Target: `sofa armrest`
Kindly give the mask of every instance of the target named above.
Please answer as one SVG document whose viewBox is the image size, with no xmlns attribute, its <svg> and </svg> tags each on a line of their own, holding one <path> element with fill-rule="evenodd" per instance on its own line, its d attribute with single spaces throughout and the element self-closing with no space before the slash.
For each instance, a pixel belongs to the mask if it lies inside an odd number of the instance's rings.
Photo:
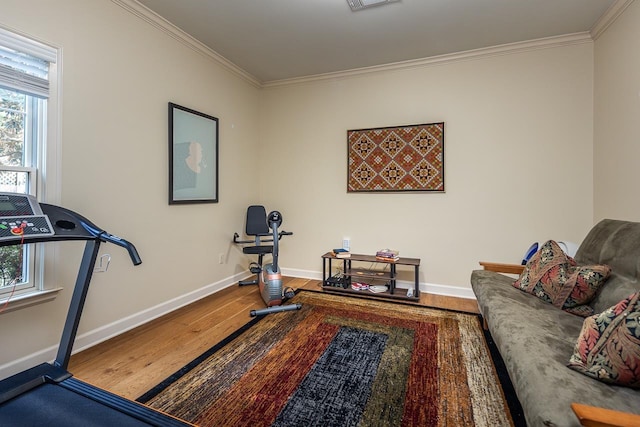
<svg viewBox="0 0 640 427">
<path fill-rule="evenodd" d="M 578 418 L 582 426 L 589 427 L 623 427 L 640 426 L 640 415 L 633 414 L 612 410 L 585 405 L 584 404 L 572 403 L 571 407 Z"/>
<path fill-rule="evenodd" d="M 500 273 L 515 274 L 520 275 L 526 266 L 517 264 L 498 263 L 482 262 L 482 261 L 478 263 L 483 266 L 484 270 L 492 271 Z"/>
</svg>

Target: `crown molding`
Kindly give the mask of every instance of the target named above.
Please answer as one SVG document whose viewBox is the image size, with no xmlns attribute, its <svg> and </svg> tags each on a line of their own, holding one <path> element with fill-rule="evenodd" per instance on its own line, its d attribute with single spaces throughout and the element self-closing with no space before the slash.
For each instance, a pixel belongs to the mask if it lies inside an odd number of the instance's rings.
<svg viewBox="0 0 640 427">
<path fill-rule="evenodd" d="M 591 36 L 593 40 L 597 40 L 612 23 L 623 13 L 626 8 L 632 4 L 634 0 L 616 0 L 609 8 L 596 22 L 593 26 L 590 31 Z"/>
<path fill-rule="evenodd" d="M 336 72 L 327 73 L 303 77 L 265 82 L 261 85 L 265 88 L 306 83 L 316 81 L 335 79 L 375 73 L 426 67 L 456 62 L 537 50 L 593 42 L 589 32 L 581 32 L 560 36 L 550 37 L 483 48 L 413 60 L 404 61 L 381 65 Z"/>
<path fill-rule="evenodd" d="M 618 0 L 594 26 L 590 32 L 583 32 L 518 42 L 413 60 L 404 61 L 381 65 L 320 74 L 295 78 L 262 82 L 253 76 L 140 3 L 135 0 L 110 0 L 115 4 L 119 6 L 197 52 L 217 62 L 232 73 L 258 88 L 266 88 L 298 84 L 392 71 L 425 67 L 482 58 L 585 43 L 593 43 L 594 29 L 603 27 L 597 32 L 598 36 L 634 0 Z"/>
<path fill-rule="evenodd" d="M 221 65 L 233 74 L 241 78 L 254 86 L 259 88 L 262 86 L 260 81 L 253 76 L 191 36 L 165 19 L 135 0 L 112 0 L 113 3 L 121 7 L 147 23 L 167 34 L 167 35 L 195 51 L 213 60 Z"/>
</svg>

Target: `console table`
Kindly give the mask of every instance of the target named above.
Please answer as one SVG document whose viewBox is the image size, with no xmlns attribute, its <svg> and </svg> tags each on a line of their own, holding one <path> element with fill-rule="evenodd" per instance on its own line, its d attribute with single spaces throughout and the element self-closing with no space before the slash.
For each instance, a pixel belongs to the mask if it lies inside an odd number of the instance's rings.
<svg viewBox="0 0 640 427">
<path fill-rule="evenodd" d="M 418 301 L 420 293 L 419 288 L 419 273 L 420 259 L 402 257 L 395 261 L 382 260 L 372 255 L 352 254 L 347 258 L 337 258 L 331 251 L 322 255 L 323 263 L 323 287 L 324 291 L 363 295 L 375 297 Z M 406 292 L 396 293 L 397 265 L 414 267 L 414 287 L 412 296 L 407 296 Z M 388 286 L 388 291 L 377 293 L 366 290 L 355 290 L 351 288 L 352 281 L 368 283 L 381 281 Z M 343 261 L 343 274 L 340 282 L 332 278 L 332 261 Z M 389 267 L 388 269 L 378 270 L 363 265 L 364 263 L 375 264 L 376 266 Z"/>
</svg>

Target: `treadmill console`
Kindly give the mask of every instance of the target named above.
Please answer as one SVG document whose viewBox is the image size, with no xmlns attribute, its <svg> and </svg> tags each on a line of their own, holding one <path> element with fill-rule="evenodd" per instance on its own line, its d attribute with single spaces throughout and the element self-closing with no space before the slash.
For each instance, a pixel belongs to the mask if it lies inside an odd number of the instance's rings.
<svg viewBox="0 0 640 427">
<path fill-rule="evenodd" d="M 0 241 L 9 240 L 18 240 L 28 237 L 40 237 L 51 236 L 55 234 L 48 216 L 43 213 L 38 202 L 34 197 L 30 195 L 10 193 L 0 193 Z"/>
</svg>

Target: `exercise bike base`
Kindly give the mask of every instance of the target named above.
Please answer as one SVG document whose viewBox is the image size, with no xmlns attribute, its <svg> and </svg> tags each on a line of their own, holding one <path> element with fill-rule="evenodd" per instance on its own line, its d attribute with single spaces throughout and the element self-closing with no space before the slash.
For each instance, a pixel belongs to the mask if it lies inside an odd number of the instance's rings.
<svg viewBox="0 0 640 427">
<path fill-rule="evenodd" d="M 301 309 L 302 305 L 300 302 L 295 304 L 283 305 L 279 306 L 275 306 L 262 309 L 254 310 L 250 310 L 250 316 L 253 317 L 265 315 L 279 312 L 288 311 L 292 311 Z"/>
<path fill-rule="evenodd" d="M 238 284 L 240 286 L 254 285 L 258 285 L 258 281 L 256 280 L 251 280 L 247 281 L 239 281 Z"/>
</svg>

